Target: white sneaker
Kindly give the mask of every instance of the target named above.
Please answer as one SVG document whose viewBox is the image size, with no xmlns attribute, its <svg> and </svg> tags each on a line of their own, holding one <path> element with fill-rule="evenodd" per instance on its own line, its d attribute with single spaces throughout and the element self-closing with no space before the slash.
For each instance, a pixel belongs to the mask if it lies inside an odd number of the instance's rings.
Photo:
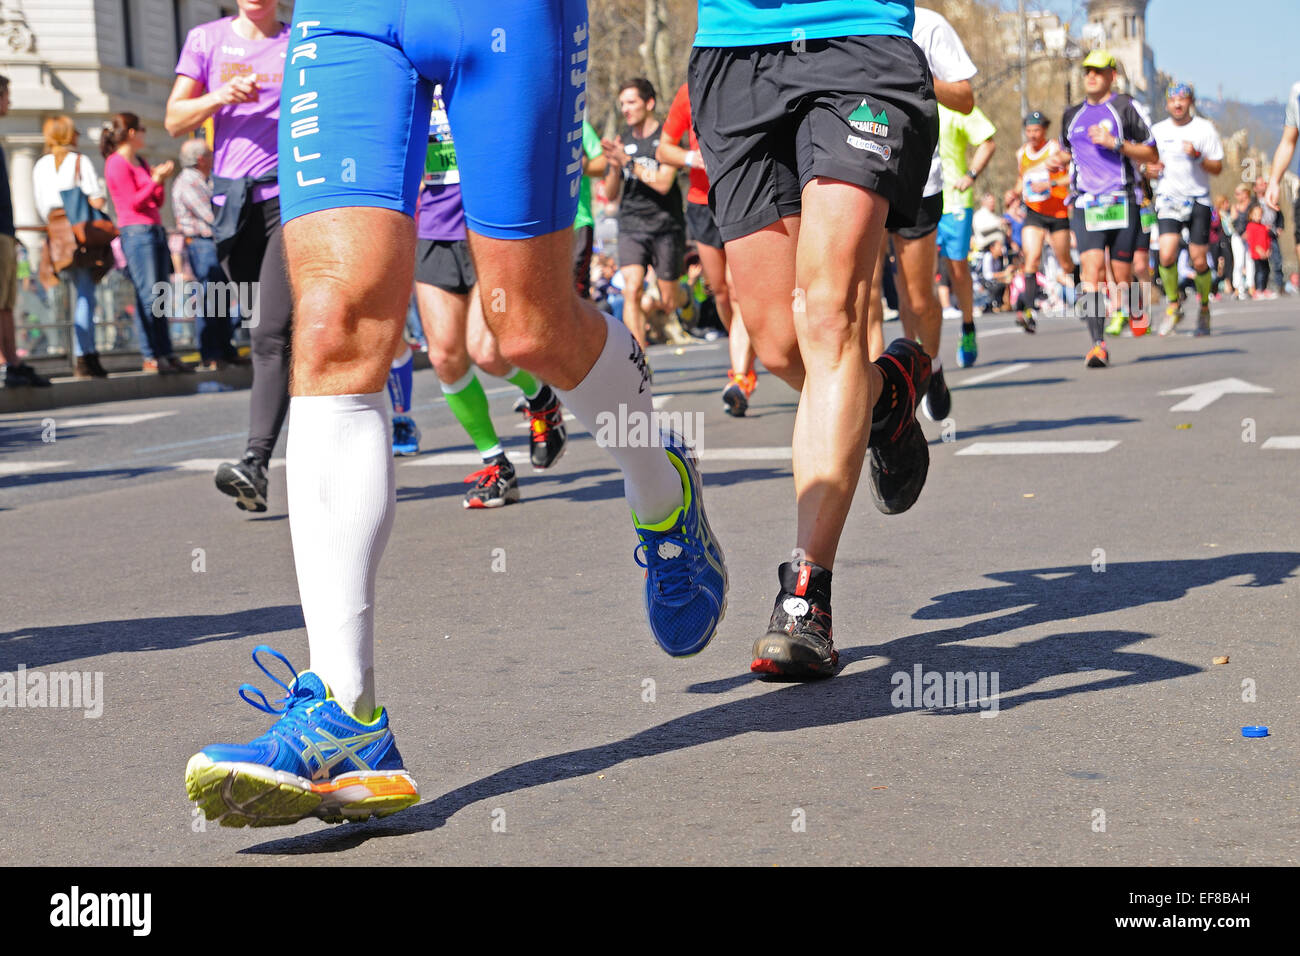
<svg viewBox="0 0 1300 956">
<path fill-rule="evenodd" d="M 961 309 L 950 307 L 942 311 L 942 318 L 946 320 L 959 319 L 963 318 L 962 317 Z"/>
</svg>

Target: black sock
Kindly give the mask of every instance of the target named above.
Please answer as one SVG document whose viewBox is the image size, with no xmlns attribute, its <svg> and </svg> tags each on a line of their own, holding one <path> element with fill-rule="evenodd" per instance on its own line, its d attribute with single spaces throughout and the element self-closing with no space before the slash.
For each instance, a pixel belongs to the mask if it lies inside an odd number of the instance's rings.
<svg viewBox="0 0 1300 956">
<path fill-rule="evenodd" d="M 1024 297 L 1023 305 L 1025 309 L 1034 310 L 1039 293 L 1037 277 L 1037 273 L 1029 274 L 1025 274 Z"/>
<path fill-rule="evenodd" d="M 791 594 L 807 598 L 810 603 L 817 603 L 824 607 L 829 607 L 831 598 L 831 585 L 832 571 L 809 561 L 803 560 L 784 563 L 779 567 L 778 572 L 782 591 Z"/>
<path fill-rule="evenodd" d="M 961 328 L 962 334 L 974 334 L 976 330 L 973 320 L 968 322 L 964 320 Z"/>
<path fill-rule="evenodd" d="M 555 397 L 549 386 L 543 383 L 539 392 L 535 397 L 527 400 L 528 406 L 530 410 L 536 412 L 544 409 L 551 404 Z"/>
<path fill-rule="evenodd" d="M 898 370 L 890 362 L 879 359 L 872 364 L 881 371 L 883 387 L 872 410 L 872 431 L 879 431 L 885 428 L 900 400 L 900 389 L 903 384 L 895 380 Z"/>
</svg>

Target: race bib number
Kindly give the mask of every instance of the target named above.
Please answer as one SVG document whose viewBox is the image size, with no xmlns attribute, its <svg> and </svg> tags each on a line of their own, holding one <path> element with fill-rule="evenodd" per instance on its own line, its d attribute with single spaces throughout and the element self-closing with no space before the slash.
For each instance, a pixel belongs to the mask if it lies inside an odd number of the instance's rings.
<svg viewBox="0 0 1300 956">
<path fill-rule="evenodd" d="M 1105 196 L 1095 198 L 1086 204 L 1084 209 L 1085 229 L 1090 232 L 1115 230 L 1127 227 L 1129 220 L 1129 203 L 1126 197 Z"/>
<path fill-rule="evenodd" d="M 442 142 L 430 141 L 427 150 L 423 182 L 427 186 L 439 186 L 459 183 L 459 173 L 454 143 L 448 141 Z"/>
<path fill-rule="evenodd" d="M 1170 196 L 1158 196 L 1156 200 L 1156 211 L 1158 219 L 1166 219 L 1182 221 L 1188 220 L 1191 216 L 1194 204 L 1194 200 Z"/>
<path fill-rule="evenodd" d="M 1159 217 L 1154 206 L 1149 203 L 1143 203 L 1140 209 L 1140 219 L 1143 232 L 1150 232 L 1156 225 Z"/>
<path fill-rule="evenodd" d="M 441 94 L 440 86 L 435 91 L 423 181 L 425 186 L 441 186 L 459 183 L 459 173 L 453 138 L 445 107 Z"/>
<path fill-rule="evenodd" d="M 1050 198 L 1052 185 L 1050 177 L 1044 176 L 1042 178 L 1026 179 L 1024 184 L 1025 190 L 1025 201 L 1030 202 L 1043 202 Z"/>
</svg>

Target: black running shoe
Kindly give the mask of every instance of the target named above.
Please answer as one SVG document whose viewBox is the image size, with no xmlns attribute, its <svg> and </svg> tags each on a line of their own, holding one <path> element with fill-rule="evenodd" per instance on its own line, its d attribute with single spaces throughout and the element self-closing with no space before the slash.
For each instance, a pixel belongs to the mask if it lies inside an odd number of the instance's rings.
<svg viewBox="0 0 1300 956">
<path fill-rule="evenodd" d="M 529 423 L 531 440 L 530 456 L 531 464 L 535 470 L 544 470 L 550 467 L 562 456 L 567 443 L 566 430 L 563 421 L 563 409 L 557 397 L 552 396 L 551 401 L 540 409 L 534 411 L 530 407 L 524 410 Z"/>
<path fill-rule="evenodd" d="M 1026 309 L 1017 314 L 1016 320 L 1017 324 L 1026 332 L 1032 334 L 1036 333 L 1037 329 L 1037 324 L 1032 309 Z"/>
<path fill-rule="evenodd" d="M 797 566 L 791 563 L 780 564 L 778 572 L 781 587 L 775 603 L 767 633 L 753 644 L 751 672 L 798 680 L 832 677 L 838 662 L 838 653 L 833 647 L 830 596 L 831 572 L 810 562 L 800 562 Z"/>
<path fill-rule="evenodd" d="M 266 464 L 253 452 L 247 452 L 239 462 L 221 464 L 216 472 L 215 481 L 216 487 L 223 493 L 236 498 L 237 507 L 244 511 L 264 512 L 268 509 L 266 496 L 268 484 Z"/>
<path fill-rule="evenodd" d="M 951 413 L 952 403 L 951 395 L 944 378 L 943 369 L 939 369 L 932 372 L 925 395 L 922 400 L 922 410 L 931 421 L 940 422 L 948 418 Z"/>
<path fill-rule="evenodd" d="M 514 467 L 503 455 L 486 463 L 484 468 L 466 478 L 464 482 L 476 484 L 465 496 L 463 507 L 469 509 L 497 508 L 519 500 L 520 496 Z"/>
<path fill-rule="evenodd" d="M 906 339 L 896 339 L 875 362 L 884 376 L 886 392 L 880 400 L 888 410 L 879 421 L 872 421 L 868 452 L 871 494 L 876 508 L 887 515 L 906 512 L 917 500 L 926 480 L 929 462 L 928 444 L 916 418 L 917 395 L 928 389 L 930 374 L 930 358 L 916 342 Z"/>
</svg>

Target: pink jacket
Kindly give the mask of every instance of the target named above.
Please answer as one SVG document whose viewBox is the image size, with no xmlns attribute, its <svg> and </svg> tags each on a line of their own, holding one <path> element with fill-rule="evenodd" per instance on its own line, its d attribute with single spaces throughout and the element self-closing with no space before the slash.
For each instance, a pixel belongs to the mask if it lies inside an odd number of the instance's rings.
<svg viewBox="0 0 1300 956">
<path fill-rule="evenodd" d="M 164 185 L 152 181 L 150 168 L 142 158 L 138 158 L 138 164 L 132 165 L 119 154 L 113 153 L 107 159 L 105 165 L 105 176 L 109 193 L 117 214 L 117 225 L 121 227 L 131 225 L 161 225 L 159 210 L 164 201 Z"/>
</svg>

